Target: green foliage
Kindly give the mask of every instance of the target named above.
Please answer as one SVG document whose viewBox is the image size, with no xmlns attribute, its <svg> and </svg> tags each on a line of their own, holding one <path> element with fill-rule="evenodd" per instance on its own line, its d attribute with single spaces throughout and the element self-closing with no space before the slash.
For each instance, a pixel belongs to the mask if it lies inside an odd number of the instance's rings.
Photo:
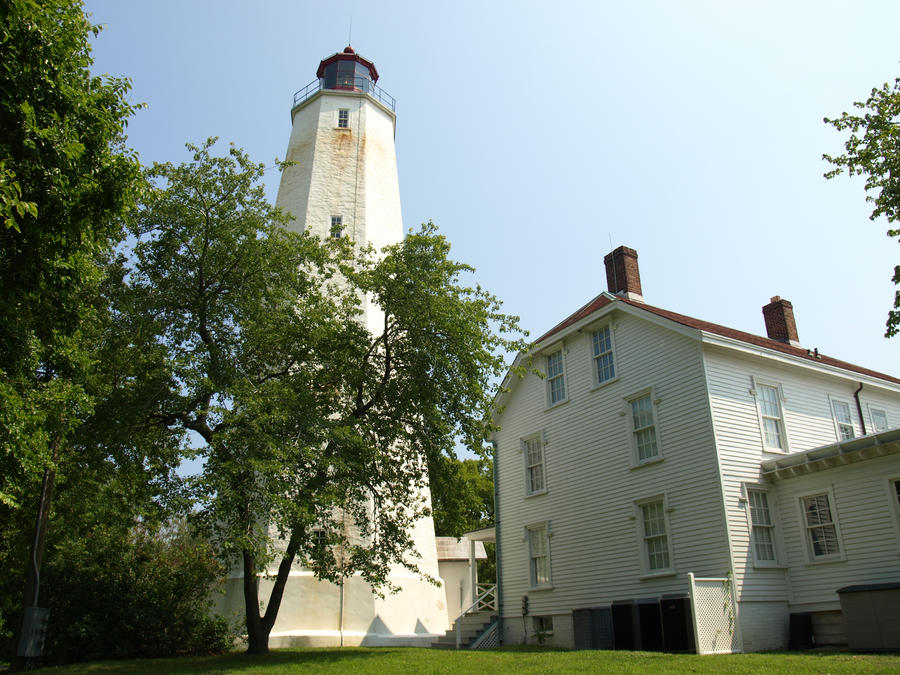
<svg viewBox="0 0 900 675">
<path fill-rule="evenodd" d="M 858 114 L 842 113 L 840 117 L 833 119 L 825 118 L 825 122 L 839 131 L 850 131 L 850 136 L 844 143 L 845 154 L 838 156 L 822 155 L 835 167 L 825 174 L 826 178 L 832 178 L 846 171 L 849 175 L 865 175 L 866 200 L 874 205 L 870 218 L 874 220 L 883 215 L 890 225 L 886 236 L 900 238 L 900 228 L 892 224 L 900 222 L 900 77 L 892 83 L 884 83 L 881 88 L 873 88 L 867 101 L 854 102 L 854 107 L 862 112 Z M 893 309 L 889 311 L 885 336 L 892 337 L 900 333 L 900 290 L 896 290 Z M 900 264 L 894 268 L 892 281 L 900 286 Z"/>
<path fill-rule="evenodd" d="M 462 460 L 443 455 L 436 459 L 440 466 L 429 471 L 433 477 L 430 483 L 434 524 L 436 535 L 458 537 L 467 532 L 494 526 L 494 487 L 492 462 L 485 458 Z M 485 543 L 487 559 L 478 561 L 478 577 L 480 582 L 487 583 L 496 580 L 495 544 Z"/>
<path fill-rule="evenodd" d="M 443 465 L 434 471 L 435 477 L 431 484 L 433 516 L 436 534 L 440 536 L 460 536 L 464 533 L 494 525 L 494 490 L 492 462 L 487 458 L 462 460 L 452 457 L 442 456 L 437 459 Z"/>
<path fill-rule="evenodd" d="M 231 646 L 233 637 L 224 618 L 210 616 L 210 591 L 223 572 L 209 546 L 203 541 L 194 539 L 182 528 L 168 531 L 137 526 L 123 533 L 117 528 L 100 526 L 83 538 L 65 539 L 45 566 L 45 582 L 50 589 L 51 623 L 45 653 L 49 662 L 66 662 L 116 658 L 169 656 L 177 654 L 223 652 Z"/>
<path fill-rule="evenodd" d="M 263 170 L 233 146 L 226 158 L 212 155 L 212 139 L 200 147 L 189 146 L 194 160 L 183 165 L 154 165 L 133 231 L 137 239 L 123 314 L 129 315 L 136 354 L 161 348 L 163 365 L 149 416 L 174 435 L 193 430 L 204 440 L 205 468 L 196 486 L 202 505 L 198 516 L 226 559 L 242 561 L 248 607 L 257 606 L 256 574 L 278 561 L 276 583 L 264 615 L 247 614 L 251 651 L 263 651 L 292 562 L 299 555 L 320 578 L 333 580 L 356 572 L 375 586 L 386 585 L 392 564 L 417 570 L 409 527 L 429 507 L 424 495 L 429 467 L 440 466 L 439 456 L 452 453 L 457 436 L 480 449 L 491 399 L 491 382 L 503 373 L 503 351 L 523 348 L 521 341 L 504 336 L 516 332 L 516 319 L 502 314 L 494 296 L 459 283 L 469 268 L 448 258 L 449 244 L 430 223 L 381 253 L 358 248 L 348 239 L 320 239 L 286 230 L 288 218 L 266 203 L 259 181 Z M 372 298 L 384 312 L 381 332 L 370 334 L 359 319 L 365 297 Z M 327 532 L 327 546 L 312 535 L 314 530 Z"/>
<path fill-rule="evenodd" d="M 50 461 L 50 442 L 57 438 L 62 446 L 90 409 L 92 401 L 84 388 L 84 379 L 93 364 L 91 339 L 96 330 L 99 284 L 103 278 L 106 256 L 121 235 L 120 214 L 132 200 L 140 170 L 135 157 L 122 146 L 124 126 L 134 107 L 126 101 L 128 81 L 91 77 L 89 35 L 96 32 L 84 16 L 80 3 L 72 0 L 5 0 L 0 6 L 0 158 L 0 262 L 0 462 L 0 504 L 19 509 L 26 495 L 34 495 L 36 481 Z"/>
</svg>

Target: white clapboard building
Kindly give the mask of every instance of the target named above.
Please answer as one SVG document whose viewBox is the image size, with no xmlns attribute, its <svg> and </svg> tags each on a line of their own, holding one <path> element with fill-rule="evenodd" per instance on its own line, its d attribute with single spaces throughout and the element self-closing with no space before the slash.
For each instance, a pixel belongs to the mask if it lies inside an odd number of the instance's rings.
<svg viewBox="0 0 900 675">
<path fill-rule="evenodd" d="M 608 288 L 534 342 L 533 365 L 544 376 L 508 377 L 506 392 L 498 396 L 495 433 L 498 555 L 502 629 L 505 643 L 540 640 L 568 647 L 629 648 L 713 652 L 769 650 L 804 644 L 846 643 L 856 620 L 842 615 L 854 589 L 900 589 L 900 379 L 825 356 L 799 344 L 791 303 L 776 296 L 763 308 L 767 337 L 753 335 L 657 308 L 644 302 L 635 251 L 622 246 L 605 257 Z M 898 616 L 869 614 L 878 630 L 900 627 Z"/>
</svg>

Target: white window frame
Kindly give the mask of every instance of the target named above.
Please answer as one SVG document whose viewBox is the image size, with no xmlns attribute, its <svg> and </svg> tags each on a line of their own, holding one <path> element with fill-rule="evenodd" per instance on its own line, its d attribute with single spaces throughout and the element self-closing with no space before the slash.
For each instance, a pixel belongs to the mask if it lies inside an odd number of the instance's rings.
<svg viewBox="0 0 900 675">
<path fill-rule="evenodd" d="M 543 521 L 525 526 L 525 538 L 528 557 L 529 590 L 540 590 L 552 588 L 552 571 L 550 541 L 551 536 L 550 521 Z M 542 557 L 546 559 L 546 581 L 538 581 L 538 563 L 535 561 Z M 544 549 L 544 553 L 535 555 L 534 548 L 535 537 L 539 537 Z"/>
<path fill-rule="evenodd" d="M 886 409 L 882 407 L 877 407 L 870 404 L 867 405 L 872 428 L 872 433 L 877 433 L 891 428 Z M 884 416 L 885 428 L 880 430 L 877 427 L 875 420 L 875 415 L 877 412 Z"/>
<path fill-rule="evenodd" d="M 798 505 L 800 517 L 800 525 L 803 535 L 808 563 L 814 563 L 840 561 L 846 560 L 845 549 L 841 534 L 837 505 L 832 488 L 830 487 L 798 497 Z M 833 527 L 835 541 L 838 551 L 817 556 L 814 551 L 813 536 L 812 531 L 817 528 L 824 528 Z M 826 497 L 830 518 L 830 522 L 822 524 L 810 525 L 807 519 L 807 500 L 814 499 L 820 497 Z"/>
<path fill-rule="evenodd" d="M 745 503 L 749 537 L 748 542 L 754 567 L 780 567 L 780 548 L 778 540 L 779 534 L 777 530 L 778 517 L 772 497 L 772 492 L 767 485 L 746 482 L 743 486 L 744 495 L 741 500 Z M 756 531 L 767 530 L 769 534 L 773 557 L 772 559 L 761 558 L 758 554 Z M 752 493 L 764 495 L 769 523 L 755 522 L 753 515 L 754 501 Z"/>
<path fill-rule="evenodd" d="M 829 405 L 834 425 L 837 441 L 842 442 L 847 440 L 851 440 L 856 437 L 856 427 L 853 418 L 853 409 L 850 403 L 849 399 L 829 395 Z M 846 405 L 847 409 L 849 422 L 839 422 L 835 404 Z M 845 438 L 843 435 L 843 431 L 847 426 L 852 434 Z"/>
<path fill-rule="evenodd" d="M 337 111 L 336 128 L 343 129 L 350 129 L 350 109 L 338 109 Z"/>
<path fill-rule="evenodd" d="M 612 323 L 607 323 L 591 330 L 589 339 L 590 345 L 591 364 L 593 388 L 597 388 L 602 387 L 614 382 L 618 379 L 618 368 L 615 357 L 616 349 L 614 334 L 614 327 Z M 612 376 L 603 380 L 600 379 L 599 365 L 602 359 L 607 355 L 613 372 Z M 597 352 L 598 341 L 597 336 L 604 332 L 608 333 L 609 341 L 609 349 L 598 353 Z"/>
<path fill-rule="evenodd" d="M 329 236 L 332 238 L 338 239 L 343 236 L 344 230 L 343 216 L 339 215 L 331 215 L 331 222 L 329 232 Z"/>
<path fill-rule="evenodd" d="M 526 497 L 539 495 L 547 492 L 546 451 L 546 439 L 543 431 L 529 436 L 525 437 L 520 440 L 520 447 L 523 456 L 525 487 Z M 539 447 L 541 461 L 538 463 L 532 463 L 529 454 L 529 443 L 537 442 Z M 540 470 L 542 482 L 542 486 L 537 489 L 532 489 L 532 468 L 540 465 Z"/>
<path fill-rule="evenodd" d="M 566 379 L 566 351 L 564 345 L 560 344 L 556 349 L 545 353 L 544 358 L 545 362 L 546 388 L 546 403 L 548 408 L 556 406 L 565 403 L 568 399 L 568 389 Z M 553 382 L 560 379 L 562 383 L 562 397 L 554 402 L 553 397 Z M 559 373 L 551 376 L 550 369 L 550 360 L 558 354 L 559 356 L 559 362 L 561 369 Z"/>
<path fill-rule="evenodd" d="M 625 406 L 623 413 L 628 418 L 629 439 L 632 455 L 632 467 L 644 466 L 664 460 L 659 424 L 659 418 L 657 406 L 660 401 L 656 396 L 654 388 L 650 387 L 630 395 L 624 398 Z M 643 459 L 639 458 L 640 450 L 638 439 L 638 433 L 651 427 L 653 428 L 656 450 L 656 454 Z M 646 425 L 639 427 L 635 426 L 634 403 L 646 397 L 650 403 L 650 410 L 652 417 L 652 425 Z"/>
<path fill-rule="evenodd" d="M 764 451 L 771 452 L 788 453 L 790 449 L 785 418 L 785 399 L 783 389 L 780 383 L 758 379 L 753 376 L 752 381 L 753 388 L 752 393 L 755 399 L 759 425 L 761 442 Z M 764 414 L 761 391 L 762 386 L 775 391 L 780 414 L 778 418 Z M 766 419 L 775 419 L 782 442 L 782 446 L 771 445 L 767 442 Z"/>
<path fill-rule="evenodd" d="M 636 522 L 642 572 L 644 578 L 663 576 L 669 576 L 675 574 L 674 552 L 672 542 L 672 530 L 669 515 L 672 510 L 668 504 L 667 494 L 663 493 L 634 502 L 634 515 Z M 664 529 L 662 534 L 657 533 L 648 534 L 645 529 L 644 508 L 658 505 L 661 510 L 662 522 Z M 648 542 L 652 539 L 659 539 L 663 537 L 668 564 L 666 567 L 652 568 L 650 561 L 651 554 L 660 554 L 659 550 L 652 553 Z"/>
</svg>

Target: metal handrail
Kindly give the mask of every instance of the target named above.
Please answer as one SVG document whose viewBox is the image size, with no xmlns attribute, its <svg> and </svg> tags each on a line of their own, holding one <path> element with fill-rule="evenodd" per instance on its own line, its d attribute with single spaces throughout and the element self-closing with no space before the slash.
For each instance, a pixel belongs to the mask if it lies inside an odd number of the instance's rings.
<svg viewBox="0 0 900 675">
<path fill-rule="evenodd" d="M 387 107 L 392 111 L 396 113 L 396 99 L 379 87 L 367 77 L 337 77 L 335 87 L 329 87 L 328 90 L 355 92 L 362 92 L 373 98 Z M 318 78 L 296 92 L 293 98 L 293 103 L 295 107 L 321 90 L 326 89 L 324 85 L 324 78 Z"/>
</svg>

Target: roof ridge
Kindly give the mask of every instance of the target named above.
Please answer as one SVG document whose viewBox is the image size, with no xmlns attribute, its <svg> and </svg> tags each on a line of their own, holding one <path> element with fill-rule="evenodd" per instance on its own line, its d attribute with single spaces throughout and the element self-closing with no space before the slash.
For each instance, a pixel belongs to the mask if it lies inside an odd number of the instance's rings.
<svg viewBox="0 0 900 675">
<path fill-rule="evenodd" d="M 532 343 L 538 344 L 567 328 L 613 302 L 622 302 L 628 305 L 685 326 L 804 359 L 810 362 L 839 368 L 896 384 L 900 384 L 900 378 L 834 358 L 802 347 L 798 347 L 772 339 L 689 316 L 623 297 L 601 293 L 564 319 Z"/>
</svg>

